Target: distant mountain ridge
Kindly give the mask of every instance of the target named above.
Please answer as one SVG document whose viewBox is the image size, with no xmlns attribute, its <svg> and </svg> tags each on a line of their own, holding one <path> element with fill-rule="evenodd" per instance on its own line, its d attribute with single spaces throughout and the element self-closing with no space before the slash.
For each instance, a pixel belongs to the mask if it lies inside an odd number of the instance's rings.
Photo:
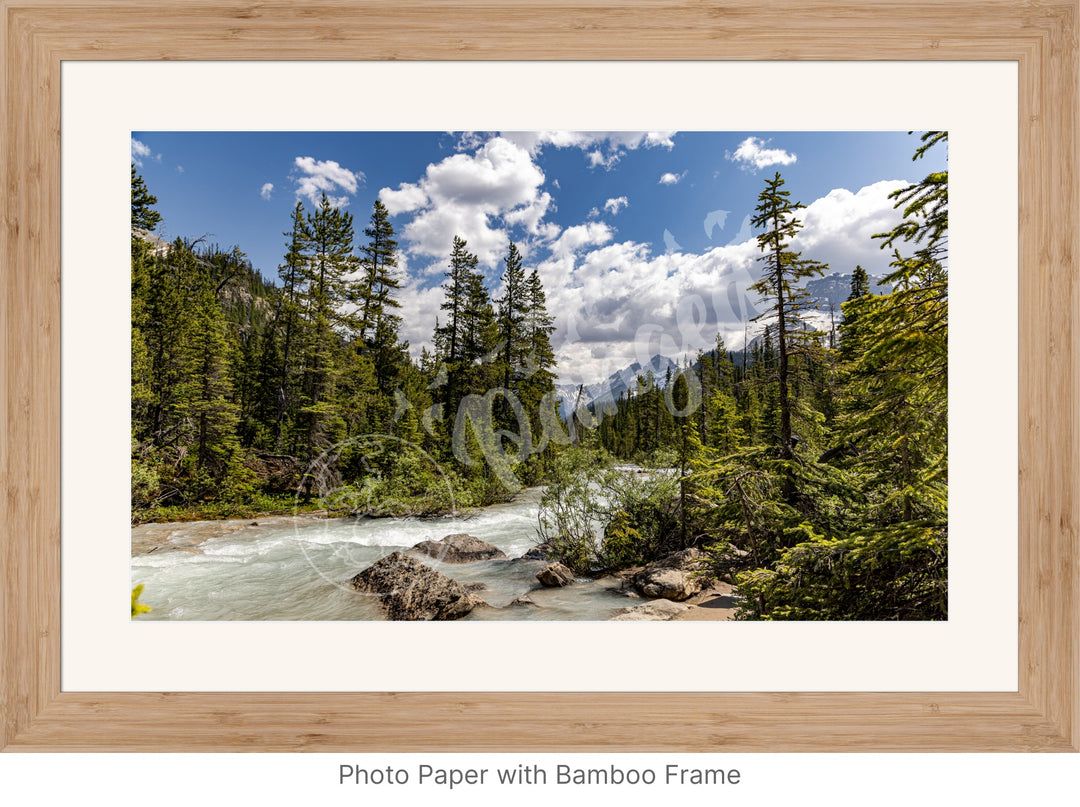
<svg viewBox="0 0 1080 807">
<path fill-rule="evenodd" d="M 841 304 L 846 301 L 850 294 L 852 274 L 833 273 L 826 276 L 809 280 L 805 287 L 818 310 L 829 312 L 830 302 L 838 316 Z M 868 275 L 871 294 L 886 294 L 891 292 L 891 286 L 882 282 L 885 276 Z"/>
<path fill-rule="evenodd" d="M 651 371 L 658 386 L 663 387 L 669 368 L 673 373 L 677 368 L 676 362 L 668 357 L 656 354 L 644 365 L 636 361 L 627 367 L 612 374 L 602 381 L 584 386 L 581 397 L 581 405 L 592 406 L 594 410 L 607 404 L 614 405 L 628 390 L 636 389 L 638 377 L 646 375 Z M 560 412 L 567 417 L 574 408 L 578 399 L 578 384 L 557 384 L 556 389 L 560 403 Z"/>
</svg>

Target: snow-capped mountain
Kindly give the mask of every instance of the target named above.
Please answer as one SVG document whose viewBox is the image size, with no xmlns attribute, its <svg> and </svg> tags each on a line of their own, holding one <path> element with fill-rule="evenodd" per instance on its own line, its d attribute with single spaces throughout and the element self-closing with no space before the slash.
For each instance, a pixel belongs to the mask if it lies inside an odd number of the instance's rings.
<svg viewBox="0 0 1080 807">
<path fill-rule="evenodd" d="M 828 312 L 831 304 L 834 308 L 836 315 L 839 316 L 842 303 L 847 300 L 850 293 L 852 274 L 834 273 L 826 276 L 808 280 L 805 286 L 810 295 L 815 307 L 824 312 Z M 884 276 L 878 276 L 868 275 L 870 294 L 887 294 L 892 290 L 890 285 L 882 283 Z"/>
<path fill-rule="evenodd" d="M 651 371 L 657 385 L 663 387 L 669 368 L 673 373 L 678 367 L 671 358 L 656 354 L 644 365 L 636 362 L 610 375 L 602 381 L 584 386 L 581 393 L 580 404 L 585 406 L 602 407 L 606 404 L 614 404 L 629 389 L 636 389 L 638 376 L 645 376 Z M 578 384 L 558 384 L 556 388 L 560 401 L 560 412 L 567 417 L 578 403 Z"/>
</svg>

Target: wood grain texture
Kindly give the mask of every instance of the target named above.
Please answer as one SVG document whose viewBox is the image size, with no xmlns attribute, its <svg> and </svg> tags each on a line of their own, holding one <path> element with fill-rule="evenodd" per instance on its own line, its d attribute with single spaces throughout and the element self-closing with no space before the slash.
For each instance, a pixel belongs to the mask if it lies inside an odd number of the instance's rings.
<svg viewBox="0 0 1080 807">
<path fill-rule="evenodd" d="M 783 751 L 1078 750 L 1080 744 L 1080 562 L 1077 474 L 1080 410 L 1078 346 L 1078 10 L 1076 1 L 954 0 L 950 2 L 648 1 L 625 5 L 599 0 L 516 3 L 494 0 L 395 3 L 390 0 L 319 2 L 194 2 L 0 0 L 3 94 L 0 255 L 0 486 L 0 747 L 7 750 L 318 751 L 522 750 Z M 801 694 L 275 694 L 63 693 L 60 688 L 59 553 L 60 549 L 59 68 L 65 59 L 324 59 L 1001 59 L 1018 61 L 1020 77 L 1020 242 L 1019 693 Z"/>
</svg>

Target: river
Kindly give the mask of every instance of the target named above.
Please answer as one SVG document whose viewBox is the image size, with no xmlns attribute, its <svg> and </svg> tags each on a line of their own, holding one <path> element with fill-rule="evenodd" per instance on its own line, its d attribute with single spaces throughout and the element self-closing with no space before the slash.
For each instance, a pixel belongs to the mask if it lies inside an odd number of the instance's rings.
<svg viewBox="0 0 1080 807">
<path fill-rule="evenodd" d="M 140 601 L 153 609 L 139 620 L 380 620 L 386 618 L 375 597 L 354 592 L 345 585 L 352 576 L 392 551 L 406 549 L 424 540 L 438 540 L 449 534 L 466 532 L 496 546 L 515 559 L 534 546 L 541 489 L 523 490 L 511 503 L 490 505 L 467 517 L 435 519 L 278 517 L 243 520 L 145 524 L 132 528 L 132 585 L 145 585 Z M 477 608 L 464 619 L 497 620 L 605 620 L 621 608 L 640 603 L 619 591 L 619 582 L 609 578 L 556 589 L 539 588 L 534 574 L 545 565 L 543 561 L 497 560 L 465 564 L 446 564 L 423 556 L 426 563 L 464 584 L 478 582 L 488 586 L 478 594 L 494 608 Z M 538 607 L 505 607 L 514 599 L 527 592 Z"/>
</svg>

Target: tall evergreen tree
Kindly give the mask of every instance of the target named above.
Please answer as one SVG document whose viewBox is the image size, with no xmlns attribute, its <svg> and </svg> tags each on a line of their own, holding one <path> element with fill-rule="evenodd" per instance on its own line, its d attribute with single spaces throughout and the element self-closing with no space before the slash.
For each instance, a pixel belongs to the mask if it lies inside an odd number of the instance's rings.
<svg viewBox="0 0 1080 807">
<path fill-rule="evenodd" d="M 801 316 L 809 304 L 809 293 L 796 284 L 805 278 L 822 274 L 824 267 L 821 263 L 801 258 L 801 253 L 791 251 L 790 243 L 802 226 L 795 213 L 805 205 L 790 201 L 790 192 L 783 189 L 784 182 L 778 171 L 759 196 L 752 224 L 765 230 L 757 238 L 759 247 L 764 254 L 758 259 L 765 267 L 762 277 L 749 287 L 761 296 L 767 307 L 763 316 L 775 321 L 778 358 L 778 388 L 780 415 L 780 454 L 789 461 L 795 457 L 792 441 L 791 354 L 810 337 Z"/>
<path fill-rule="evenodd" d="M 333 401 L 339 372 L 343 333 L 355 327 L 355 316 L 346 310 L 347 294 L 347 276 L 355 270 L 356 261 L 353 255 L 353 219 L 351 214 L 333 206 L 324 192 L 316 210 L 307 217 L 310 253 L 302 263 L 300 275 L 304 282 L 304 303 L 309 332 L 305 345 L 304 372 L 302 389 L 303 405 L 300 411 L 304 421 L 300 447 L 302 456 L 307 460 L 337 440 L 343 427 L 339 411 Z"/>
<path fill-rule="evenodd" d="M 515 376 L 520 377 L 522 369 L 521 355 L 528 347 L 524 326 L 528 314 L 527 283 L 520 253 L 515 244 L 511 241 L 505 261 L 505 268 L 503 276 L 503 296 L 496 299 L 499 336 L 502 341 L 501 360 L 503 372 L 502 387 L 509 391 L 513 391 L 512 383 Z"/>
<path fill-rule="evenodd" d="M 131 339 L 131 366 L 133 427 L 151 400 L 151 370 L 145 331 L 148 324 L 147 300 L 152 266 L 156 260 L 147 242 L 135 232 L 136 228 L 153 230 L 160 221 L 160 215 L 152 206 L 158 201 L 147 189 L 142 177 L 138 175 L 133 164 L 131 170 Z"/>
<path fill-rule="evenodd" d="M 857 265 L 852 275 L 850 290 L 848 297 L 842 305 L 842 320 L 840 328 L 840 349 L 841 357 L 846 361 L 850 361 L 860 353 L 860 336 L 859 319 L 861 314 L 862 300 L 870 294 L 869 279 L 867 273 L 861 266 Z"/>
<path fill-rule="evenodd" d="M 154 231 L 161 220 L 161 214 L 153 207 L 158 201 L 155 195 L 150 194 L 141 175 L 137 174 L 134 163 L 131 167 L 131 227 L 139 228 L 150 232 Z"/>
<path fill-rule="evenodd" d="M 943 523 L 947 491 L 947 412 L 948 336 L 947 306 L 948 172 L 933 172 L 921 181 L 891 194 L 896 206 L 903 209 L 904 220 L 890 232 L 878 235 L 883 248 L 893 247 L 892 271 L 885 279 L 894 286 L 892 293 L 864 299 L 858 307 L 859 327 L 867 335 L 850 369 L 854 379 L 852 394 L 860 401 L 848 419 L 844 435 L 860 449 L 860 466 L 868 476 L 881 519 L 909 521 L 917 517 L 932 517 Z M 920 159 L 931 146 L 948 141 L 946 132 L 926 132 L 912 159 Z M 902 255 L 896 245 L 906 243 L 918 246 L 913 255 Z"/>
<path fill-rule="evenodd" d="M 397 260 L 397 243 L 387 208 L 381 201 L 376 200 L 369 226 L 363 231 L 369 242 L 360 247 L 361 277 L 356 285 L 356 301 L 360 307 L 359 337 L 365 341 L 375 341 L 385 318 L 393 317 L 391 332 L 396 333 L 399 318 L 387 308 L 398 309 L 400 304 L 393 295 L 400 287 L 400 281 L 396 274 Z"/>
<path fill-rule="evenodd" d="M 465 326 L 471 280 L 478 264 L 478 257 L 467 250 L 467 241 L 455 235 L 444 285 L 445 298 L 439 308 L 446 313 L 442 326 L 437 324 L 434 336 L 436 355 L 446 371 L 446 380 L 443 401 L 443 417 L 451 423 L 456 415 L 457 405 L 463 393 L 460 375 L 464 368 Z"/>
<path fill-rule="evenodd" d="M 527 403 L 531 406 L 538 404 L 540 398 L 554 391 L 555 376 L 553 369 L 556 365 L 556 358 L 551 342 L 551 337 L 555 330 L 554 319 L 547 310 L 545 291 L 537 270 L 533 268 L 524 285 L 524 306 L 525 312 L 524 329 L 527 341 L 526 353 L 524 361 L 527 367 L 528 391 Z"/>
<path fill-rule="evenodd" d="M 497 347 L 499 332 L 493 305 L 482 275 L 476 271 L 472 271 L 467 278 L 465 305 L 463 316 L 461 351 L 462 372 L 466 374 L 469 391 L 476 394 L 486 393 L 491 385 L 498 383 L 497 376 L 493 375 L 492 370 L 498 371 L 492 360 L 491 352 Z"/>
<path fill-rule="evenodd" d="M 401 306 L 395 295 L 400 288 L 400 280 L 397 275 L 397 243 L 387 209 L 378 199 L 374 204 L 370 225 L 364 232 L 369 241 L 360 248 L 361 275 L 352 293 L 353 302 L 359 306 L 359 337 L 375 366 L 378 386 L 385 393 L 390 392 L 391 380 L 396 377 L 402 362 L 403 347 L 399 343 L 400 315 L 395 313 Z"/>
<path fill-rule="evenodd" d="M 208 272 L 208 262 L 195 260 L 193 255 L 185 252 L 186 272 L 192 276 L 191 303 L 194 314 L 191 345 L 193 370 L 190 380 L 194 382 L 188 406 L 194 429 L 195 486 L 198 493 L 215 492 L 239 461 L 240 445 L 236 430 L 239 418 L 238 408 L 233 399 L 232 357 L 234 353 L 226 327 L 226 321 L 217 297 L 216 286 Z"/>
<path fill-rule="evenodd" d="M 275 403 L 274 438 L 276 451 L 282 449 L 286 419 L 295 416 L 296 401 L 301 375 L 294 369 L 295 357 L 304 344 L 303 319 L 304 301 L 303 294 L 310 269 L 312 236 L 302 202 L 298 200 L 292 212 L 292 229 L 284 234 L 288 239 L 283 263 L 278 268 L 279 277 L 282 284 L 275 318 L 274 329 L 280 331 L 280 351 L 264 352 L 264 360 L 279 360 L 276 388 L 273 397 Z"/>
</svg>

